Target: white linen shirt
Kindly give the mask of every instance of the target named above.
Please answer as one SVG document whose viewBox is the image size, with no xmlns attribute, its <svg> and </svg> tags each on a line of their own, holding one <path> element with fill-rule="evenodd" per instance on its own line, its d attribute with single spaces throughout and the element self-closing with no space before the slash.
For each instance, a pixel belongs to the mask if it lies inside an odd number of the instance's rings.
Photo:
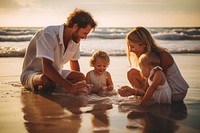
<svg viewBox="0 0 200 133">
<path fill-rule="evenodd" d="M 68 46 L 65 52 L 65 48 L 63 39 L 64 27 L 64 23 L 63 25 L 55 26 L 50 26 L 37 32 L 35 36 L 32 38 L 28 47 L 27 50 L 24 60 L 23 68 L 21 76 L 21 80 L 22 84 L 25 83 L 25 82 L 28 77 L 28 75 L 37 72 L 42 72 L 42 65 L 41 58 L 45 58 L 51 60 L 53 63 L 54 68 L 61 74 L 64 64 L 65 64 L 70 60 L 78 60 L 80 57 L 80 43 L 76 43 L 72 40 L 69 41 Z"/>
</svg>

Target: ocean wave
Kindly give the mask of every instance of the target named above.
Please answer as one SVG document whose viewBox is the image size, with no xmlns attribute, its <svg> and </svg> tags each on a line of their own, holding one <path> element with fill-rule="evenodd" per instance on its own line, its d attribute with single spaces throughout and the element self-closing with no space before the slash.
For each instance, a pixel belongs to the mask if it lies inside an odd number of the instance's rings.
<svg viewBox="0 0 200 133">
<path fill-rule="evenodd" d="M 161 40 L 200 40 L 200 28 L 147 28 L 152 34 L 156 39 Z M 132 28 L 104 28 L 100 28 L 96 31 L 92 33 L 87 37 L 91 38 L 108 39 L 125 39 L 125 38 L 127 34 Z"/>
<path fill-rule="evenodd" d="M 92 38 L 103 39 L 125 39 L 126 35 L 124 34 L 92 34 L 88 36 L 88 38 Z"/>
<path fill-rule="evenodd" d="M 0 42 L 17 42 L 30 41 L 32 37 L 32 35 L 27 35 L 13 36 L 9 35 L 8 37 L 8 35 L 4 36 L 0 35 Z"/>
<path fill-rule="evenodd" d="M 177 34 L 176 32 L 172 32 L 170 33 L 157 33 L 153 35 L 156 39 L 161 40 L 200 40 L 200 35 L 190 35 L 182 33 Z"/>
<path fill-rule="evenodd" d="M 42 27 L 1 27 L 0 30 L 0 35 L 33 35 Z"/>
<path fill-rule="evenodd" d="M 0 57 L 24 57 L 26 50 L 27 49 L 23 49 L 12 47 L 0 47 Z"/>
<path fill-rule="evenodd" d="M 24 57 L 26 50 L 26 48 L 23 48 L 19 49 L 21 48 L 11 47 L 0 47 L 0 57 Z M 200 54 L 200 49 L 169 49 L 169 52 L 172 53 L 178 54 L 185 53 L 196 53 Z M 106 51 L 109 55 L 110 56 L 126 56 L 126 51 L 124 50 L 108 50 L 110 51 Z M 87 51 L 81 51 L 81 56 L 92 56 L 92 55 L 94 51 L 95 50 L 89 50 Z"/>
<path fill-rule="evenodd" d="M 35 31 L 34 31 L 30 30 L 32 31 L 22 30 L 18 31 L 8 30 L 3 30 L 5 31 L 0 31 L 0 35 L 16 35 L 14 36 L 19 35 L 33 35 L 37 32 Z"/>
<path fill-rule="evenodd" d="M 30 41 L 30 40 L 33 36 L 40 28 L 41 27 L 1 27 L 0 30 L 0 42 L 11 42 Z"/>
<path fill-rule="evenodd" d="M 191 27 L 187 28 L 147 28 L 157 40 L 200 40 L 200 27 L 195 28 Z M 23 28 L 19 27 L 13 28 L 8 27 L 4 28 L 0 28 L 0 41 L 9 41 L 7 42 L 16 41 L 29 41 L 33 36 L 40 28 L 39 27 L 35 27 Z M 125 39 L 126 36 L 128 32 L 132 30 L 133 29 L 129 27 L 125 28 L 118 28 L 120 27 L 112 28 L 105 28 L 98 27 L 100 28 L 96 28 L 94 32 L 91 32 L 88 36 L 88 38 L 101 39 Z"/>
</svg>

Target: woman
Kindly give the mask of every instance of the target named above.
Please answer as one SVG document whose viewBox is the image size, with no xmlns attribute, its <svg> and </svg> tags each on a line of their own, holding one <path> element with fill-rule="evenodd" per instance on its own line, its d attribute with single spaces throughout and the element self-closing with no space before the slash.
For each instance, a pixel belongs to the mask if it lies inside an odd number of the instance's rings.
<svg viewBox="0 0 200 133">
<path fill-rule="evenodd" d="M 162 67 L 163 71 L 165 74 L 170 87 L 172 92 L 172 102 L 176 102 L 183 101 L 187 93 L 187 91 L 189 87 L 187 83 L 182 76 L 173 58 L 169 52 L 168 53 L 167 49 L 159 45 L 152 36 L 148 30 L 143 27 L 136 27 L 131 31 L 127 34 L 126 39 L 127 49 L 127 53 L 128 59 L 131 65 L 132 65 L 133 60 L 135 62 L 136 66 L 137 67 L 138 67 L 138 60 L 140 56 L 144 53 L 150 52 L 154 52 L 160 59 L 160 66 Z M 142 76 L 140 69 L 136 68 L 133 68 L 128 71 L 127 76 L 130 83 L 134 88 L 141 88 L 145 91 L 147 87 L 147 83 L 146 78 Z M 122 96 L 128 96 L 132 95 L 132 88 L 131 88 L 127 86 L 122 86 L 118 91 L 118 93 Z"/>
</svg>

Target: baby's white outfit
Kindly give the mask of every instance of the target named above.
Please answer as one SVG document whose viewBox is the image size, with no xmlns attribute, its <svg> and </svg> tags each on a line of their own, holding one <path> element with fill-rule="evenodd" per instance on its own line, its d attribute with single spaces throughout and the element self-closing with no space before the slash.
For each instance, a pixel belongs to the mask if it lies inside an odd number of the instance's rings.
<svg viewBox="0 0 200 133">
<path fill-rule="evenodd" d="M 152 97 L 153 102 L 156 103 L 166 103 L 170 104 L 171 102 L 171 89 L 165 77 L 165 81 L 164 85 L 159 85 L 157 89 L 155 91 Z M 151 82 L 150 77 L 154 74 L 154 70 L 157 69 L 163 70 L 162 69 L 162 68 L 158 66 L 154 67 L 152 70 L 151 68 L 150 74 L 148 78 L 148 82 L 149 86 L 152 84 L 152 80 Z"/>
</svg>

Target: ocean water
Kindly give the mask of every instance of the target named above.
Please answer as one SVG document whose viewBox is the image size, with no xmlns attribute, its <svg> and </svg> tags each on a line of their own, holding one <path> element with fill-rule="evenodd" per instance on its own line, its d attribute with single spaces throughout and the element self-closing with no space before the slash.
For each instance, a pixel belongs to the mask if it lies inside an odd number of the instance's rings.
<svg viewBox="0 0 200 133">
<path fill-rule="evenodd" d="M 170 28 L 166 28 L 158 27 L 160 28 L 153 27 L 155 28 L 147 28 L 152 34 L 160 45 L 164 46 L 164 47 L 168 48 L 169 52 L 174 53 L 200 53 L 200 27 L 186 27 L 182 28 L 178 27 Z M 87 39 L 81 41 L 81 55 L 90 55 L 96 50 L 103 50 L 107 51 L 110 55 L 119 56 L 124 56 L 126 51 L 125 38 L 126 34 L 134 27 L 128 27 L 124 28 L 116 27 L 99 27 L 89 34 Z M 43 27 L 0 27 L 0 57 L 23 57 L 30 40 L 38 30 Z"/>
</svg>

